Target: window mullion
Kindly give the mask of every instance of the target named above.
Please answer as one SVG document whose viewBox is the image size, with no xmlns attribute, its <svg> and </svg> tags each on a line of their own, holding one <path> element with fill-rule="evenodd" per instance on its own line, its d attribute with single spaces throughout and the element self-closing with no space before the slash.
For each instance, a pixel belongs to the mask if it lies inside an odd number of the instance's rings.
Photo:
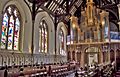
<svg viewBox="0 0 120 77">
<path fill-rule="evenodd" d="M 43 28 L 39 27 L 39 50 L 41 53 L 42 49 L 42 29 Z"/>
<path fill-rule="evenodd" d="M 20 39 L 21 37 L 20 36 L 22 32 L 21 27 L 19 27 L 19 32 L 18 44 L 18 50 L 20 50 Z M 19 26 L 22 24 L 20 22 Z"/>
<path fill-rule="evenodd" d="M 13 43 L 12 48 L 14 51 L 14 41 L 15 33 L 14 35 L 15 31 L 14 33 L 15 29 L 15 25 L 17 25 L 15 23 L 16 21 L 14 16 L 14 24 L 13 35 L 13 40 L 12 45 Z"/>
<path fill-rule="evenodd" d="M 45 26 L 44 29 L 44 53 L 45 51 L 45 38 L 46 40 L 45 35 Z M 44 24 L 45 24 L 45 23 L 44 22 Z"/>
<path fill-rule="evenodd" d="M 42 24 L 41 35 L 41 53 L 43 50 L 43 26 Z"/>
<path fill-rule="evenodd" d="M 62 46 L 63 51 L 64 49 L 64 34 L 62 30 L 62 39 L 63 37 Z"/>
<path fill-rule="evenodd" d="M 40 42 L 39 43 L 40 47 L 40 51 L 42 51 L 42 28 L 40 28 Z"/>
<path fill-rule="evenodd" d="M 47 49 L 46 49 L 48 53 L 48 30 L 46 27 L 46 33 L 47 31 L 46 38 L 46 45 L 47 47 L 46 46 Z"/>
</svg>

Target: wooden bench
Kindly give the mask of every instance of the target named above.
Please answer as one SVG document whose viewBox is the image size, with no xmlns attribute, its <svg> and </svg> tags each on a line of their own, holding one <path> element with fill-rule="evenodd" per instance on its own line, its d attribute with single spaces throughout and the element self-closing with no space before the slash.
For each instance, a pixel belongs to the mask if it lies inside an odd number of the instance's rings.
<svg viewBox="0 0 120 77">
<path fill-rule="evenodd" d="M 5 70 L 0 70 L 0 77 L 4 77 L 4 74 Z"/>
</svg>

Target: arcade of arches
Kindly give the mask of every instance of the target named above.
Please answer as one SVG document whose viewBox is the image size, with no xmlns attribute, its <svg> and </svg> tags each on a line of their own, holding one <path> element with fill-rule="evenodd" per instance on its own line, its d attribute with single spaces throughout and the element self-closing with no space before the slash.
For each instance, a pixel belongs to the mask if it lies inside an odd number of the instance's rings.
<svg viewBox="0 0 120 77">
<path fill-rule="evenodd" d="M 54 16 L 43 8 L 39 8 L 36 14 L 35 15 L 35 19 L 32 15 L 31 8 L 34 8 L 30 6 L 29 7 L 27 1 L 30 1 L 28 0 L 2 0 L 0 3 L 0 66 L 5 66 L 20 65 L 39 64 L 43 63 L 44 64 L 63 63 L 72 62 L 78 63 L 79 67 L 85 67 L 85 65 L 89 65 L 89 66 L 97 64 L 101 64 L 102 65 L 111 63 L 115 62 L 115 67 L 119 67 L 120 63 L 120 35 L 119 28 L 115 23 L 111 22 L 110 23 L 109 17 L 110 13 L 107 11 L 103 9 L 101 9 L 96 6 L 94 6 L 94 4 L 93 0 L 86 0 L 86 6 L 84 10 L 81 10 L 81 16 L 79 19 L 78 17 L 74 15 L 70 15 L 69 22 L 69 24 L 66 24 L 63 20 L 59 21 L 58 22 L 59 18 L 56 23 Z M 120 8 L 118 4 L 118 8 L 120 12 Z M 120 18 L 120 15 L 117 17 Z M 119 22 L 116 24 L 119 25 Z M 76 6 L 77 8 L 77 3 Z"/>
</svg>

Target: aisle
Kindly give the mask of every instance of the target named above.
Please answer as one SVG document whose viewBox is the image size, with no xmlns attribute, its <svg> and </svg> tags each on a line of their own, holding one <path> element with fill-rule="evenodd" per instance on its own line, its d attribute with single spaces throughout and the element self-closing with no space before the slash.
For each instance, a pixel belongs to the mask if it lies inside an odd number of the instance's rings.
<svg viewBox="0 0 120 77">
<path fill-rule="evenodd" d="M 116 73 L 115 77 L 120 77 L 120 71 L 119 69 Z"/>
<path fill-rule="evenodd" d="M 75 73 L 73 73 L 67 76 L 65 77 L 74 77 Z"/>
</svg>

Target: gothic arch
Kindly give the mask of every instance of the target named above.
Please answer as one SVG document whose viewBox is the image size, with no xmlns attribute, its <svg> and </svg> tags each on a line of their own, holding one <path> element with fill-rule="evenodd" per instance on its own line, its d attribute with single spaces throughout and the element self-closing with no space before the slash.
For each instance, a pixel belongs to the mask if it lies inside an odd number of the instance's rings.
<svg viewBox="0 0 120 77">
<path fill-rule="evenodd" d="M 30 43 L 29 41 L 31 40 L 31 34 L 30 36 L 31 31 L 30 33 L 32 26 L 32 20 L 30 11 L 26 4 L 25 5 L 24 1 L 20 0 L 21 1 L 15 1 L 11 0 L 13 1 L 9 1 L 4 4 L 2 10 L 2 12 L 4 12 L 6 8 L 10 5 L 15 5 L 18 9 L 21 15 L 21 22 L 22 20 L 21 25 L 20 40 L 21 38 L 20 43 L 20 51 L 26 52 L 29 51 L 29 47 Z M 0 24 L 1 26 L 1 22 Z M 27 43 L 24 43 L 25 42 Z"/>
<path fill-rule="evenodd" d="M 110 49 L 110 59 L 112 63 L 115 59 L 115 50 L 114 49 Z"/>
<path fill-rule="evenodd" d="M 118 21 L 119 19 L 117 15 L 113 10 L 109 9 L 104 9 L 107 11 L 111 13 L 115 16 Z"/>
<path fill-rule="evenodd" d="M 100 47 L 94 46 L 90 46 L 92 47 L 86 47 L 84 54 L 85 52 L 84 58 L 86 58 L 85 60 L 85 64 L 86 63 L 90 65 L 96 63 L 100 63 L 100 59 L 101 61 L 100 56 Z"/>
<path fill-rule="evenodd" d="M 118 27 L 118 23 L 117 25 L 114 21 L 110 21 L 110 31 L 113 31 L 118 32 L 119 31 Z"/>
<path fill-rule="evenodd" d="M 58 44 L 59 40 L 59 37 L 58 37 L 60 29 L 63 31 L 64 37 L 64 49 L 66 52 L 66 43 L 67 39 L 66 41 L 67 37 L 67 29 L 64 23 L 63 22 L 59 22 L 61 23 L 58 23 L 57 28 L 56 37 L 56 41 L 57 53 L 59 56 L 59 42 Z M 67 55 L 67 52 L 66 53 Z"/>
<path fill-rule="evenodd" d="M 82 51 L 86 53 L 86 49 L 87 50 L 90 48 L 98 48 L 100 53 L 102 49 L 102 48 L 98 46 L 86 46 L 82 49 L 84 50 Z"/>
<path fill-rule="evenodd" d="M 40 12 L 36 15 L 35 22 L 34 26 L 35 24 L 34 29 L 34 49 L 35 53 L 38 53 L 39 49 L 39 31 L 40 21 L 44 20 L 46 22 L 48 29 L 48 37 L 49 35 L 48 40 L 48 54 L 55 54 L 54 41 L 54 39 L 55 35 L 54 37 L 55 30 L 54 32 L 55 28 L 54 30 L 54 24 L 51 18 L 47 12 L 43 11 L 44 12 Z M 53 45 L 52 46 L 52 44 L 53 44 Z"/>
<path fill-rule="evenodd" d="M 120 51 L 119 49 L 116 49 L 116 59 L 119 59 Z"/>
<path fill-rule="evenodd" d="M 98 50 L 98 52 L 100 52 L 100 48 L 95 46 L 93 46 L 85 48 L 85 51 L 91 48 L 95 49 L 96 47 Z"/>
</svg>

